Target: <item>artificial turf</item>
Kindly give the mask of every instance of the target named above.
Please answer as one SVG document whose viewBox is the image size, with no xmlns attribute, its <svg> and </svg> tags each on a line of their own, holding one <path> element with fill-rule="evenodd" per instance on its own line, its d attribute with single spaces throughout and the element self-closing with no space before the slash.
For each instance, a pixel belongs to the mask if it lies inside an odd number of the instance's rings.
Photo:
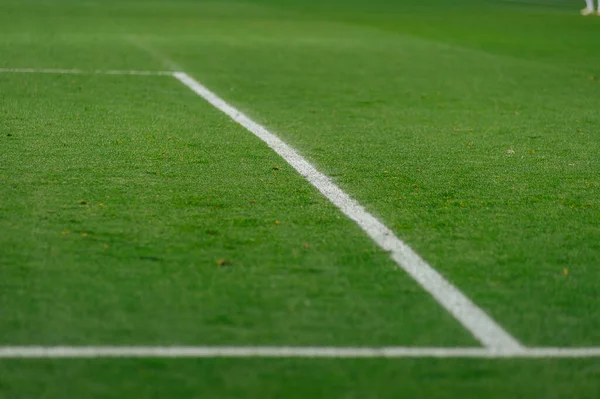
<svg viewBox="0 0 600 399">
<path fill-rule="evenodd" d="M 574 2 L 560 1 L 533 4 L 493 1 L 250 1 L 246 2 L 160 1 L 0 1 L 0 68 L 183 69 L 289 142 L 377 216 L 526 345 L 599 346 L 600 175 L 598 132 L 600 125 L 600 55 L 595 44 L 600 17 L 580 18 Z M 170 77 L 0 74 L 0 308 L 0 345 L 173 344 L 204 345 L 476 345 L 475 341 L 356 227 L 260 142 Z M 31 361 L 0 361 L 0 397 L 160 395 L 178 397 L 398 397 L 482 397 L 598 397 L 600 361 L 546 360 L 224 361 Z M 67 388 L 65 378 L 78 380 Z"/>
</svg>

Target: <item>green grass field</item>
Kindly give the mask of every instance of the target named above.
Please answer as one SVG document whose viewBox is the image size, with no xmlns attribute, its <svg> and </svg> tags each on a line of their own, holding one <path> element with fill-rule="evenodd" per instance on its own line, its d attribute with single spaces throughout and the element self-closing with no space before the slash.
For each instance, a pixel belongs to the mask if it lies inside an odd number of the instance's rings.
<svg viewBox="0 0 600 399">
<path fill-rule="evenodd" d="M 245 1 L 159 0 L 0 0 L 0 68 L 104 70 L 184 71 L 287 142 L 372 213 L 526 347 L 600 347 L 600 35 L 600 16 L 580 17 L 583 1 L 417 0 L 249 0 Z M 391 258 L 267 145 L 170 76 L 0 72 L 0 346 L 199 346 L 480 347 L 479 342 L 398 266 Z M 0 359 L 0 398 L 131 397 L 206 398 L 600 398 L 600 357 L 584 359 L 297 359 L 293 358 L 115 359 Z"/>
</svg>

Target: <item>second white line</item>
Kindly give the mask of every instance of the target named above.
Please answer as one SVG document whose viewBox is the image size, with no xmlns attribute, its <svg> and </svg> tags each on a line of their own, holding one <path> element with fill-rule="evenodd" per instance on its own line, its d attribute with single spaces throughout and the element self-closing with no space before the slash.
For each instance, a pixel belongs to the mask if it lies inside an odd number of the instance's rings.
<svg viewBox="0 0 600 399">
<path fill-rule="evenodd" d="M 480 342 L 488 349 L 516 352 L 524 350 L 521 344 L 457 288 L 447 280 L 424 260 L 388 228 L 342 190 L 328 177 L 319 171 L 296 151 L 263 126 L 255 122 L 184 72 L 173 72 L 174 77 L 201 97 L 259 138 L 284 159 L 348 217 L 353 220 L 383 249 L 389 252 L 393 260 L 428 292 L 468 330 Z"/>
</svg>

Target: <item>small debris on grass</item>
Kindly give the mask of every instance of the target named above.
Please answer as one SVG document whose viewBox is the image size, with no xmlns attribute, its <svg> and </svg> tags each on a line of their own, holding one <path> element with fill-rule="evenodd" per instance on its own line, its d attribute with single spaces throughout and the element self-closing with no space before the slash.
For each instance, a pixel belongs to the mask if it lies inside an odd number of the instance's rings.
<svg viewBox="0 0 600 399">
<path fill-rule="evenodd" d="M 232 265 L 232 262 L 230 260 L 226 259 L 218 259 L 216 263 L 221 267 L 227 267 Z"/>
<path fill-rule="evenodd" d="M 254 200 L 250 200 L 249 203 L 253 205 L 257 202 Z"/>
<path fill-rule="evenodd" d="M 468 142 L 467 146 L 468 144 L 468 147 L 472 147 L 473 146 L 473 142 L 471 141 L 472 142 Z"/>
<path fill-rule="evenodd" d="M 86 232 L 82 232 L 81 235 L 83 237 L 87 237 L 88 235 L 88 233 Z"/>
<path fill-rule="evenodd" d="M 271 169 L 278 171 L 282 170 L 284 169 L 276 165 Z"/>
<path fill-rule="evenodd" d="M 109 245 L 105 243 L 106 244 L 103 244 L 104 249 L 108 249 L 109 247 Z"/>
<path fill-rule="evenodd" d="M 531 149 L 530 152 L 531 154 L 535 154 L 535 150 L 533 149 Z"/>
<path fill-rule="evenodd" d="M 568 269 L 564 268 L 563 271 L 563 275 L 566 276 L 568 275 Z"/>
<path fill-rule="evenodd" d="M 507 155 L 511 155 L 515 154 L 515 151 L 511 148 L 509 148 L 506 152 Z"/>
<path fill-rule="evenodd" d="M 88 205 L 88 202 L 84 200 L 80 200 L 79 203 L 81 205 Z"/>
<path fill-rule="evenodd" d="M 71 233 L 67 230 L 66 230 L 62 232 L 61 233 L 62 236 L 66 236 L 70 234 Z"/>
<path fill-rule="evenodd" d="M 275 223 L 275 225 L 280 225 L 280 221 L 278 220 L 276 220 Z"/>
<path fill-rule="evenodd" d="M 306 243 L 303 243 L 302 246 L 304 249 L 308 249 L 309 247 L 310 246 Z"/>
</svg>

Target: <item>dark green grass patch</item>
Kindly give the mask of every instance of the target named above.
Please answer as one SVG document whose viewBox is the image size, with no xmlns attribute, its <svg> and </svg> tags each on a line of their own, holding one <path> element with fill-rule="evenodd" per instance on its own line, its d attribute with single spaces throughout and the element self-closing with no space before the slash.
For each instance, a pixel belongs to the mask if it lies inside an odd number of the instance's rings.
<svg viewBox="0 0 600 399">
<path fill-rule="evenodd" d="M 557 399 L 568 397 L 587 399 L 597 398 L 600 393 L 598 382 L 600 375 L 597 360 L 493 360 L 419 359 L 353 360 L 243 359 L 115 360 L 69 360 L 5 361 L 0 363 L 0 372 L 4 378 L 0 383 L 0 391 L 5 393 L 5 397 L 15 399 L 37 397 L 43 398 L 84 397 L 116 398 L 131 397 L 216 398 L 370 398 L 433 398 L 437 399 L 472 398 L 534 398 Z"/>
</svg>

